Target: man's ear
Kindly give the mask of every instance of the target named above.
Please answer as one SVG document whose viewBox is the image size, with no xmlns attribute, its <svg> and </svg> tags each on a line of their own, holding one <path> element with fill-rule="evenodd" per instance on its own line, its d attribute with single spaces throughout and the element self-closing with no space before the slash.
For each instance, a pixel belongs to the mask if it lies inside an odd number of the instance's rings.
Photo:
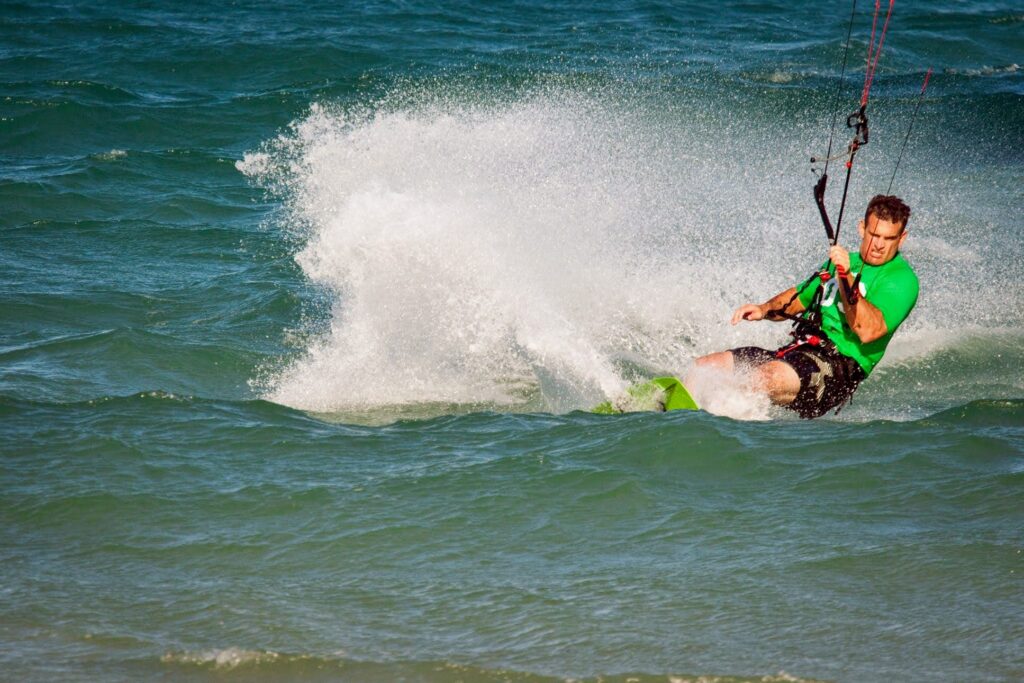
<svg viewBox="0 0 1024 683">
<path fill-rule="evenodd" d="M 901 235 L 899 239 L 898 247 L 897 248 L 898 250 L 902 249 L 904 243 L 906 239 L 908 234 L 905 227 L 904 227 Z"/>
<path fill-rule="evenodd" d="M 865 223 L 862 218 L 858 223 L 858 231 L 860 235 L 861 239 L 863 239 L 865 235 Z"/>
</svg>

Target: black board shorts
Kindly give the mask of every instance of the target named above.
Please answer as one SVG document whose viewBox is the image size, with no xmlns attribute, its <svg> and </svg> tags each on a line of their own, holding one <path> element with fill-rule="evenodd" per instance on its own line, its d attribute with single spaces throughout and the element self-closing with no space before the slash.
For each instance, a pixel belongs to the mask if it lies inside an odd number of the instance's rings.
<svg viewBox="0 0 1024 683">
<path fill-rule="evenodd" d="M 807 343 L 783 347 L 776 351 L 753 346 L 731 349 L 735 361 L 750 367 L 755 367 L 777 360 L 785 362 L 795 370 L 800 380 L 800 389 L 794 401 L 786 407 L 798 413 L 801 417 L 809 419 L 819 417 L 834 408 L 838 408 L 852 397 L 855 390 L 866 377 L 865 372 L 855 360 L 838 352 L 833 344 L 826 341 L 818 345 Z"/>
</svg>

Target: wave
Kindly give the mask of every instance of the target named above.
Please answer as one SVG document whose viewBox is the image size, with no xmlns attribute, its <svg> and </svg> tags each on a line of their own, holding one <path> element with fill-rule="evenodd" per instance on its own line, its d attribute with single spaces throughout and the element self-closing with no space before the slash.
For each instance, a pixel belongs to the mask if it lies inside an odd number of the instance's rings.
<svg viewBox="0 0 1024 683">
<path fill-rule="evenodd" d="M 946 72 L 950 74 L 960 74 L 968 76 L 997 76 L 1005 74 L 1014 74 L 1020 71 L 1022 67 L 1017 63 L 995 66 L 983 66 L 975 68 L 963 68 L 959 69 L 953 68 L 949 68 Z"/>
<path fill-rule="evenodd" d="M 377 406 L 361 411 L 320 413 L 298 410 L 264 399 L 230 400 L 157 390 L 150 390 L 128 395 L 108 395 L 72 401 L 56 401 L 0 394 L 0 415 L 30 418 L 23 426 L 31 428 L 57 418 L 88 424 L 100 415 L 133 417 L 133 425 L 143 433 L 173 413 L 186 420 L 189 415 L 208 415 L 211 419 L 210 428 L 227 431 L 262 420 L 269 431 L 299 423 L 315 433 L 392 435 L 387 426 L 409 426 L 429 433 L 436 430 L 455 434 L 494 430 L 512 435 L 524 427 L 530 431 L 552 429 L 580 430 L 580 435 L 597 428 L 604 437 L 617 441 L 621 430 L 633 435 L 665 424 L 694 436 L 712 433 L 730 433 L 744 422 L 711 413 L 662 413 L 641 412 L 615 416 L 595 415 L 583 410 L 560 414 L 518 411 L 508 414 L 503 404 L 394 404 Z M 845 420 L 823 419 L 812 424 L 786 419 L 781 427 L 793 430 L 795 441 L 836 428 L 888 429 L 893 423 L 909 430 L 927 430 L 934 426 L 961 427 L 1015 424 L 1024 414 L 1024 398 L 1000 397 L 953 404 L 923 416 L 908 416 L 900 412 L 871 419 Z M 755 434 L 765 427 L 752 423 L 741 428 Z M 384 431 L 363 431 L 363 427 L 384 427 Z"/>
<path fill-rule="evenodd" d="M 429 682 L 460 681 L 494 681 L 532 683 L 582 683 L 589 680 L 628 683 L 812 683 L 818 680 L 793 676 L 785 672 L 752 676 L 701 674 L 684 674 L 616 673 L 582 677 L 566 677 L 532 673 L 501 668 L 490 668 L 441 660 L 382 662 L 356 660 L 341 655 L 329 656 L 285 654 L 266 650 L 250 650 L 233 647 L 198 651 L 168 652 L 160 660 L 168 669 L 182 673 L 191 673 L 197 670 L 208 672 L 212 678 L 231 671 L 256 676 L 261 680 L 391 681 L 396 680 Z"/>
</svg>

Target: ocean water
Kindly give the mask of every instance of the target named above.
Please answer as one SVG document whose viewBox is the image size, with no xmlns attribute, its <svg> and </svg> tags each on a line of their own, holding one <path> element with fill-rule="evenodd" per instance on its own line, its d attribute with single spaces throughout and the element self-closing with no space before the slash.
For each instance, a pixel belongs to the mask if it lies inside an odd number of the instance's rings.
<svg viewBox="0 0 1024 683">
<path fill-rule="evenodd" d="M 764 299 L 811 273 L 828 249 L 812 199 L 810 157 L 824 154 L 837 98 L 840 149 L 850 137 L 841 121 L 859 100 L 874 3 L 856 7 L 846 79 L 839 79 L 851 6 L 825 3 L 255 2 L 0 3 L 0 681 L 1015 681 L 1024 679 L 1024 78 L 1024 12 L 1018 2 L 896 2 L 870 100 L 871 140 L 857 155 L 841 242 L 856 245 L 853 215 L 888 184 L 928 67 L 935 68 L 892 188 L 913 207 L 905 253 L 922 280 L 921 300 L 876 371 L 840 414 L 803 422 L 711 377 L 696 377 L 703 412 L 596 416 L 585 410 L 645 376 L 686 373 L 697 355 L 742 344 L 781 344 L 785 325 L 727 323 L 738 303 Z M 835 163 L 828 198 L 835 219 L 843 171 Z"/>
</svg>

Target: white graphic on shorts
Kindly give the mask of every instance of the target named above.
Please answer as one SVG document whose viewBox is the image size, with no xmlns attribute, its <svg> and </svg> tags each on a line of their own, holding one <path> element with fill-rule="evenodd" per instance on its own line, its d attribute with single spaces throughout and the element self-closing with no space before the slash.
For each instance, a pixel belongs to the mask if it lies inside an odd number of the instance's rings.
<svg viewBox="0 0 1024 683">
<path fill-rule="evenodd" d="M 812 360 L 818 367 L 818 371 L 811 373 L 808 382 L 809 386 L 814 388 L 816 396 L 815 401 L 820 402 L 826 387 L 826 378 L 831 378 L 833 375 L 832 367 L 814 354 L 803 352 L 803 355 Z"/>
</svg>

